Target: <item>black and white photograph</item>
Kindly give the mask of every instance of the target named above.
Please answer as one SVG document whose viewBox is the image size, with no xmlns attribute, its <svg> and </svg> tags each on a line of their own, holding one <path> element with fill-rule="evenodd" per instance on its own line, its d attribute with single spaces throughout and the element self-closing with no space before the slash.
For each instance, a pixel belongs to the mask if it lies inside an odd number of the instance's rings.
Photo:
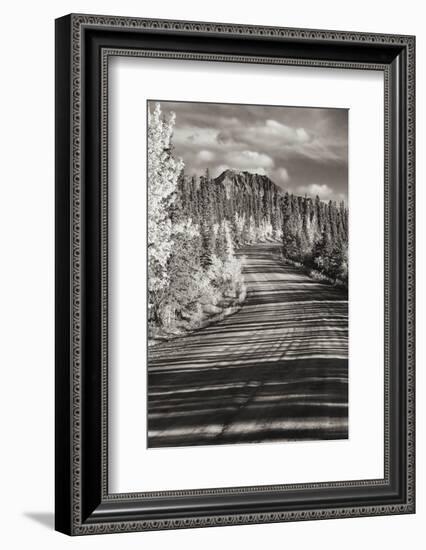
<svg viewBox="0 0 426 550">
<path fill-rule="evenodd" d="M 348 109 L 160 101 L 148 102 L 148 448 L 313 440 L 348 439 Z"/>
<path fill-rule="evenodd" d="M 271 537 L 305 549 L 321 541 L 329 548 L 358 548 L 368 538 L 387 550 L 398 550 L 420 534 L 421 510 L 416 509 L 416 216 L 416 54 L 425 53 L 420 14 L 368 4 L 369 10 L 332 10 L 309 0 L 309 6 L 265 4 L 260 11 L 227 3 L 221 5 L 195 2 L 142 7 L 132 15 L 125 2 L 111 14 L 73 13 L 58 6 L 55 22 L 55 60 L 42 48 L 39 63 L 14 67 L 12 93 L 26 88 L 34 68 L 51 89 L 36 101 L 25 133 L 10 108 L 12 126 L 6 135 L 18 138 L 18 155 L 10 157 L 5 189 L 16 194 L 19 209 L 5 196 L 6 234 L 14 269 L 2 270 L 18 284 L 4 284 L 8 327 L 17 324 L 17 338 L 6 338 L 6 371 L 16 377 L 18 391 L 8 391 L 5 403 L 13 442 L 4 469 L 11 481 L 5 495 L 5 528 L 20 548 L 30 539 L 45 549 L 61 546 L 61 535 L 87 536 L 114 546 L 117 533 L 127 549 L 136 531 L 159 546 L 210 549 L 242 544 L 254 549 L 265 544 L 265 524 L 270 524 Z M 35 448 L 36 467 L 12 477 L 14 460 Z M 52 34 L 38 12 L 27 19 L 52 51 Z M 55 155 L 46 157 L 46 143 L 54 137 Z M 39 221 L 47 227 L 45 240 L 35 228 Z M 54 248 L 52 218 L 40 212 L 48 207 L 55 218 Z M 54 112 L 55 132 L 45 115 Z M 18 241 L 34 242 L 27 252 Z M 28 265 L 41 266 L 28 277 Z M 34 273 L 40 284 L 26 284 Z M 23 35 L 35 43 L 26 25 Z M 48 352 L 55 361 L 54 380 Z M 30 145 L 23 155 L 23 138 Z"/>
</svg>

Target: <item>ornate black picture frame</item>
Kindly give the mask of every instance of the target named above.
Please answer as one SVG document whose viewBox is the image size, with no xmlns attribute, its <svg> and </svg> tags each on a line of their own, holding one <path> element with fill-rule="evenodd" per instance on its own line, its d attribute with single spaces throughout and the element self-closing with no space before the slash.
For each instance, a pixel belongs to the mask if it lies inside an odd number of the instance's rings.
<svg viewBox="0 0 426 550">
<path fill-rule="evenodd" d="M 415 513 L 414 407 L 414 224 L 415 130 L 415 37 L 407 36 L 177 21 L 72 14 L 56 20 L 56 433 L 56 530 L 71 535 L 77 535 L 180 528 Z M 108 440 L 107 267 L 107 133 L 108 111 L 107 80 L 108 58 L 115 55 L 200 60 L 377 70 L 384 73 L 385 159 L 385 294 L 384 479 L 305 484 L 262 486 L 120 494 L 109 493 L 107 459 Z"/>
</svg>

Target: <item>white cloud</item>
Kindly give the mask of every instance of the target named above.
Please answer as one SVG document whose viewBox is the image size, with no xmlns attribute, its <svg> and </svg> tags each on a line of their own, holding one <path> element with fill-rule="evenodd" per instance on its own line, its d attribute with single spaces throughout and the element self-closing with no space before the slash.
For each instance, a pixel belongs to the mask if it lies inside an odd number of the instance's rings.
<svg viewBox="0 0 426 550">
<path fill-rule="evenodd" d="M 299 142 L 306 142 L 310 140 L 309 134 L 308 134 L 304 128 L 299 128 L 296 130 L 296 134 Z"/>
<path fill-rule="evenodd" d="M 302 127 L 291 127 L 272 119 L 268 119 L 262 123 L 246 127 L 241 127 L 224 131 L 218 134 L 218 142 L 229 147 L 230 143 L 235 147 L 259 147 L 260 143 L 264 149 L 268 149 L 273 156 L 284 156 L 288 158 L 296 156 L 306 157 L 313 160 L 328 161 L 341 161 L 346 159 L 347 155 L 346 142 L 331 136 L 322 136 Z"/>
<path fill-rule="evenodd" d="M 260 132 L 265 135 L 269 137 L 272 135 L 277 137 L 283 142 L 287 144 L 304 143 L 310 140 L 310 136 L 309 135 L 304 128 L 293 128 L 277 121 L 272 119 L 267 119 L 264 127 L 259 128 Z"/>
<path fill-rule="evenodd" d="M 308 185 L 302 186 L 297 189 L 297 194 L 306 194 L 310 196 L 314 196 L 318 195 L 320 199 L 325 200 L 329 200 L 333 195 L 333 190 L 326 184 L 321 184 L 313 183 Z"/>
<path fill-rule="evenodd" d="M 207 149 L 217 146 L 217 140 L 218 130 L 211 128 L 182 127 L 182 128 L 175 127 L 173 135 L 173 141 L 176 146 L 180 145 L 185 147 L 189 146 L 198 148 Z"/>
<path fill-rule="evenodd" d="M 281 183 L 285 183 L 289 181 L 290 178 L 287 169 L 283 167 L 281 167 L 275 172 L 274 177 L 276 177 Z"/>
<path fill-rule="evenodd" d="M 266 154 L 253 151 L 246 150 L 244 151 L 236 151 L 228 152 L 225 156 L 226 161 L 232 168 L 240 170 L 246 170 L 250 171 L 254 169 L 263 169 L 263 171 L 268 168 L 273 168 L 274 162 L 272 158 Z"/>
<path fill-rule="evenodd" d="M 198 152 L 198 159 L 202 162 L 210 162 L 214 160 L 215 159 L 215 155 L 212 151 L 206 150 L 202 150 Z"/>
<path fill-rule="evenodd" d="M 305 195 L 312 197 L 314 197 L 318 195 L 321 200 L 335 200 L 337 201 L 344 200 L 346 203 L 347 197 L 342 193 L 337 194 L 326 184 L 311 183 L 311 184 L 303 186 L 298 187 L 295 191 L 296 194 L 301 195 Z"/>
<path fill-rule="evenodd" d="M 248 168 L 247 167 L 245 171 L 250 172 L 248 173 L 263 175 L 268 175 L 267 171 L 262 167 L 258 166 L 260 167 L 254 167 Z"/>
</svg>

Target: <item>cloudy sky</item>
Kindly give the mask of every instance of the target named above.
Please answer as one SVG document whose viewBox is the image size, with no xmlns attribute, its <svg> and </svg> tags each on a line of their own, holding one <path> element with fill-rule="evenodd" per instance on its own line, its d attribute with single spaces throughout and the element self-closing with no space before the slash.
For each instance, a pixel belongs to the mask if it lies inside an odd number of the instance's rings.
<svg viewBox="0 0 426 550">
<path fill-rule="evenodd" d="M 325 200 L 347 200 L 348 172 L 348 111 L 343 109 L 306 108 L 175 102 L 160 101 L 163 112 L 175 111 L 176 123 L 173 140 L 175 151 L 185 162 L 185 173 L 202 175 L 207 167 L 214 178 L 228 168 L 267 175 L 282 188 L 298 194 L 318 195 Z"/>
</svg>

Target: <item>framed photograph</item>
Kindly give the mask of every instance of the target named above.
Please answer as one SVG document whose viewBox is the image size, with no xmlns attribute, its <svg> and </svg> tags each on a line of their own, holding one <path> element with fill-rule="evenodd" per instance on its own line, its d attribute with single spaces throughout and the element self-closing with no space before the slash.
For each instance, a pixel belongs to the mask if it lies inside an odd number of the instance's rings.
<svg viewBox="0 0 426 550">
<path fill-rule="evenodd" d="M 73 535 L 415 513 L 414 407 L 414 296 L 415 38 L 406 36 L 72 14 L 56 20 L 56 530 Z"/>
</svg>

